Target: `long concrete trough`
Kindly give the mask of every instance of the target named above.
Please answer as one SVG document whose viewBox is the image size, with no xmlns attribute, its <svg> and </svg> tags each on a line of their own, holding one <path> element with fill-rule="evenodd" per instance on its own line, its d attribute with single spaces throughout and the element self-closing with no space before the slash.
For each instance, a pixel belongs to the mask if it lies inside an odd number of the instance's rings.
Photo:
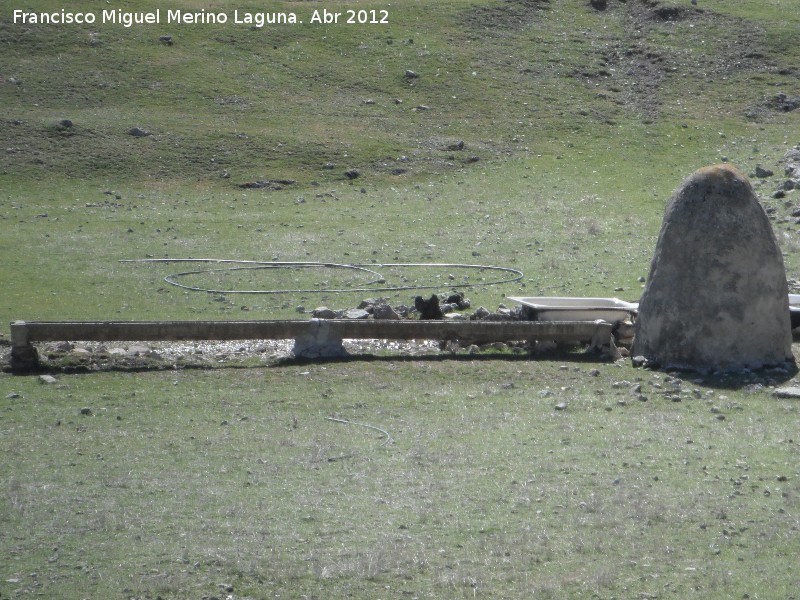
<svg viewBox="0 0 800 600">
<path fill-rule="evenodd" d="M 458 340 L 470 343 L 486 343 L 500 341 L 551 341 L 559 343 L 587 343 L 601 352 L 613 351 L 612 324 L 600 321 L 592 322 L 495 321 L 391 320 L 312 319 L 308 320 L 217 321 L 119 321 L 69 322 L 17 321 L 10 324 L 12 346 L 11 365 L 14 371 L 34 369 L 40 360 L 34 343 L 49 341 L 176 341 L 278 339 L 295 339 L 294 355 L 310 357 L 334 356 L 343 339 Z"/>
</svg>

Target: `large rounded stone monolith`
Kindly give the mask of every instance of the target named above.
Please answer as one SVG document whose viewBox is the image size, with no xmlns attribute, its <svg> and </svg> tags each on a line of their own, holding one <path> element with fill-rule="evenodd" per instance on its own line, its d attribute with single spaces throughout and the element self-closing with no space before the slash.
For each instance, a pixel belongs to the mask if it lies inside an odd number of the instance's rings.
<svg viewBox="0 0 800 600">
<path fill-rule="evenodd" d="M 787 280 L 782 256 L 768 218 L 746 177 L 730 165 L 704 167 L 692 174 L 673 195 L 667 206 L 646 286 L 639 307 L 633 353 L 656 365 L 697 370 L 735 370 L 793 363 Z"/>
</svg>

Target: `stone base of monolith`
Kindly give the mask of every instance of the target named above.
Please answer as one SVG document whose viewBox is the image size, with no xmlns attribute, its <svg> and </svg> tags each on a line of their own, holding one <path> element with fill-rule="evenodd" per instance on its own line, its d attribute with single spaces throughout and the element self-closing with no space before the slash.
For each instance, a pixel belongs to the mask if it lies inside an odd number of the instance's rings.
<svg viewBox="0 0 800 600">
<path fill-rule="evenodd" d="M 654 365 L 705 371 L 753 369 L 794 363 L 788 299 L 788 289 L 782 256 L 768 218 L 746 177 L 728 164 L 702 168 L 689 177 L 674 194 L 667 206 L 646 286 L 640 302 L 632 355 Z"/>
</svg>

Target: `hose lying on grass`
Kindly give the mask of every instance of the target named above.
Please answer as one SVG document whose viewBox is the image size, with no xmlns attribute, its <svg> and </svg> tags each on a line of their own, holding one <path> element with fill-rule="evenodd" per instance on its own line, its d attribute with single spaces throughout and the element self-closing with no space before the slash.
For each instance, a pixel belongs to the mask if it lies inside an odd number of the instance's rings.
<svg viewBox="0 0 800 600">
<path fill-rule="evenodd" d="M 381 443 L 379 447 L 386 446 L 394 441 L 390 434 L 386 430 L 372 425 L 359 423 L 333 417 L 326 417 L 326 420 L 344 424 L 352 425 L 371 429 L 382 433 L 386 439 Z M 354 457 L 356 453 L 351 453 L 335 457 L 329 457 L 327 462 L 334 462 L 342 459 Z"/>
<path fill-rule="evenodd" d="M 176 263 L 185 262 L 246 265 L 211 269 L 200 269 L 171 274 L 164 277 L 164 281 L 174 286 L 191 291 L 225 294 L 289 294 L 371 292 L 386 292 L 429 289 L 456 288 L 496 285 L 517 282 L 525 276 L 522 271 L 507 267 L 453 263 L 400 263 L 378 264 L 344 264 L 328 262 L 306 261 L 290 262 L 195 258 L 187 258 L 179 259 L 165 258 L 163 259 L 131 259 L 118 261 L 122 263 Z M 186 285 L 176 280 L 182 277 L 212 273 L 267 269 L 302 269 L 305 268 L 321 268 L 350 269 L 373 275 L 374 279 L 361 287 L 338 289 L 328 288 L 306 289 L 279 289 L 225 290 Z M 375 269 L 380 267 L 399 268 L 435 268 L 487 270 L 507 273 L 508 277 L 495 280 L 470 283 L 441 283 L 434 285 L 411 285 L 371 287 L 386 283 L 386 279 Z"/>
</svg>

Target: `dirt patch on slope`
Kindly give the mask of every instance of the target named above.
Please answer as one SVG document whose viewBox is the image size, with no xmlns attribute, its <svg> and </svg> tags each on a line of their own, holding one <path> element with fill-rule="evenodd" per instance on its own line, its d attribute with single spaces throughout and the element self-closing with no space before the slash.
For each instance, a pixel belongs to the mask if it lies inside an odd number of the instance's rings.
<svg viewBox="0 0 800 600">
<path fill-rule="evenodd" d="M 601 67 L 594 72 L 581 74 L 595 87 L 600 79 L 606 80 L 603 86 L 615 94 L 619 103 L 627 109 L 641 114 L 644 121 L 648 123 L 659 118 L 662 108 L 661 88 L 666 78 L 677 75 L 708 79 L 743 72 L 762 73 L 787 71 L 764 50 L 763 31 L 756 24 L 692 6 L 670 6 L 656 0 L 631 0 L 615 4 L 615 10 L 625 10 L 623 39 L 609 43 L 602 53 Z M 681 48 L 655 48 L 652 34 L 659 32 L 671 35 L 675 27 L 681 27 L 681 35 L 688 38 L 688 44 Z"/>
<path fill-rule="evenodd" d="M 511 30 L 525 27 L 540 11 L 550 8 L 550 0 L 505 0 L 501 5 L 478 7 L 468 12 L 464 18 L 464 26 L 488 31 L 495 30 Z"/>
<path fill-rule="evenodd" d="M 637 20 L 642 21 L 654 21 L 656 22 L 677 21 L 694 18 L 704 13 L 703 9 L 687 6 L 680 6 L 664 5 L 658 0 L 637 0 L 630 3 L 631 13 L 636 15 Z"/>
</svg>

